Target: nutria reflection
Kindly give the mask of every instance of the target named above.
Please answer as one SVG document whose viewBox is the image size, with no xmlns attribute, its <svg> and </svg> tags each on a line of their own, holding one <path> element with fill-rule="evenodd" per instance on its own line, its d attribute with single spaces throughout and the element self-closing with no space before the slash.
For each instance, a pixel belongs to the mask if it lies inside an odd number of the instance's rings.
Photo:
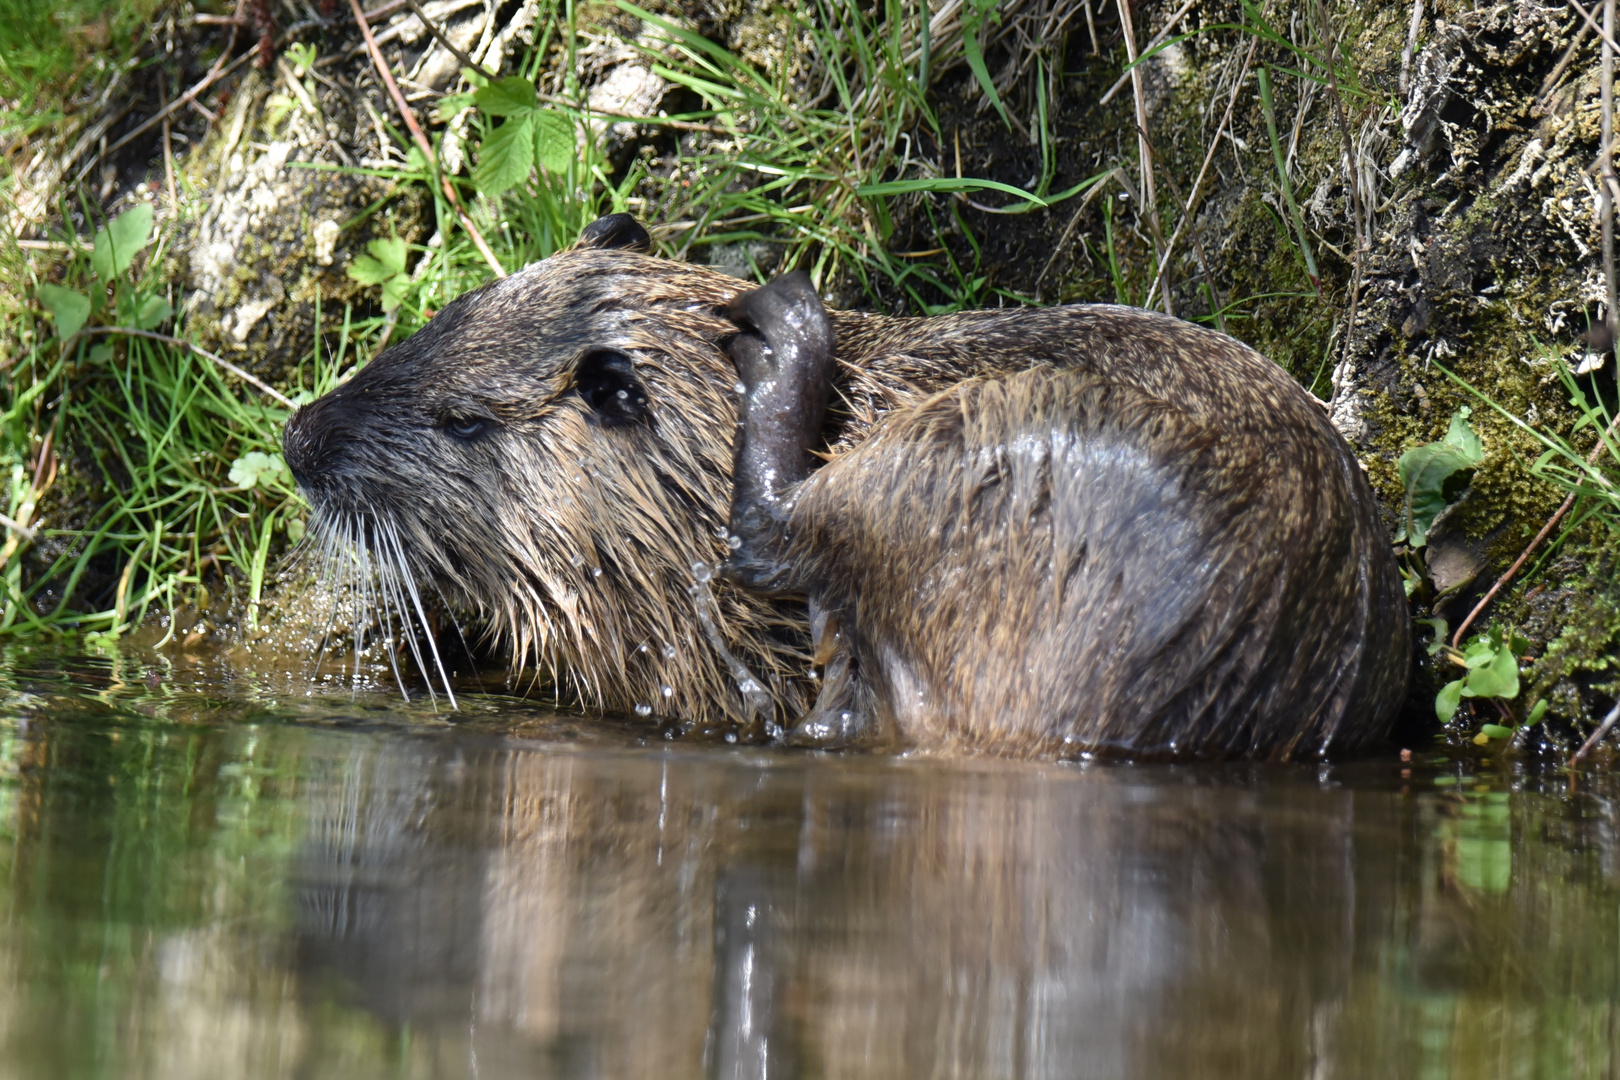
<svg viewBox="0 0 1620 1080">
<path fill-rule="evenodd" d="M 1404 1075 L 1417 1045 L 1367 1037 L 1397 1013 L 1378 989 L 1390 977 L 1444 995 L 1474 985 L 1490 904 L 1418 872 L 1437 825 L 1394 798 L 1318 787 L 1313 773 L 1287 772 L 1246 788 L 1219 774 L 1002 765 L 939 774 L 937 765 L 718 758 L 697 751 L 638 758 L 523 753 L 492 743 L 457 764 L 411 755 L 350 766 L 363 782 L 335 786 L 320 813 L 351 826 L 313 825 L 300 904 L 309 985 L 336 979 L 376 1013 L 476 1043 L 480 1060 L 549 1061 L 560 1074 L 631 1075 L 1298 1076 L 1331 1059 L 1353 1074 Z M 1615 973 L 1559 935 L 1570 915 L 1520 930 L 1539 937 L 1547 993 L 1579 993 L 1606 1011 Z M 1569 926 L 1603 946 L 1618 944 L 1614 928 L 1583 916 Z M 364 901 L 382 916 L 339 923 L 326 914 Z M 418 784 L 427 795 L 395 797 Z"/>
</svg>

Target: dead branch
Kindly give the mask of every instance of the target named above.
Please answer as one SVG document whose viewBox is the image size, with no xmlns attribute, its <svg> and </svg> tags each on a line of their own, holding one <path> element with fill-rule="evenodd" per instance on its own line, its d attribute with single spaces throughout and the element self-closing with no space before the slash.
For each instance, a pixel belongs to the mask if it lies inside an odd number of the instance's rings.
<svg viewBox="0 0 1620 1080">
<path fill-rule="evenodd" d="M 1154 240 L 1156 257 L 1162 255 L 1166 248 L 1158 215 L 1153 167 L 1153 157 L 1150 143 L 1144 85 L 1140 66 L 1136 63 L 1138 55 L 1136 49 L 1129 0 L 1117 0 L 1135 100 L 1136 119 L 1143 202 L 1139 203 L 1145 213 Z M 1167 282 L 1161 294 L 1165 313 L 1174 316 L 1175 312 L 1170 297 L 1170 288 Z"/>
<path fill-rule="evenodd" d="M 348 0 L 374 64 L 397 109 L 430 168 L 438 172 L 436 157 L 430 143 L 400 90 L 380 49 L 362 10 L 358 0 Z M 467 233 L 497 278 L 504 278 L 508 275 L 463 206 L 449 178 L 440 173 L 441 187 Z"/>
</svg>

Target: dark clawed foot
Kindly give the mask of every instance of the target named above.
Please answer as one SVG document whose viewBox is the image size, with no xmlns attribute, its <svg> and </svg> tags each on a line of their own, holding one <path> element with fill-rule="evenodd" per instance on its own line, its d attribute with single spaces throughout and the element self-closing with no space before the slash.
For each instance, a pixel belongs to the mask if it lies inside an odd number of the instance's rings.
<svg viewBox="0 0 1620 1080">
<path fill-rule="evenodd" d="M 733 553 L 723 568 L 728 577 L 748 587 L 773 590 L 792 589 L 791 570 L 783 556 L 788 490 L 810 474 L 810 448 L 819 441 L 836 363 L 833 325 L 807 274 L 795 271 L 734 299 L 725 311 L 741 330 L 727 348 L 744 388 L 734 453 L 734 483 L 729 527 L 733 537 Z"/>
</svg>

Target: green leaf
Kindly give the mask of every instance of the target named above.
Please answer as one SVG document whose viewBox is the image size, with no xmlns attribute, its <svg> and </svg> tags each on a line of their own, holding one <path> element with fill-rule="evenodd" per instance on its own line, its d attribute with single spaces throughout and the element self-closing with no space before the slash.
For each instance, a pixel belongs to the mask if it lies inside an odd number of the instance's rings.
<svg viewBox="0 0 1620 1080">
<path fill-rule="evenodd" d="M 476 95 L 472 93 L 460 93 L 446 96 L 440 99 L 436 107 L 439 123 L 448 123 L 464 109 L 475 104 Z"/>
<path fill-rule="evenodd" d="M 567 115 L 553 110 L 544 110 L 536 113 L 533 120 L 536 160 L 548 172 L 554 174 L 565 173 L 578 154 L 574 123 Z"/>
<path fill-rule="evenodd" d="M 153 208 L 144 202 L 121 214 L 95 234 L 91 265 L 102 281 L 108 281 L 127 270 L 136 255 L 146 244 L 150 238 L 153 222 Z"/>
<path fill-rule="evenodd" d="M 864 198 L 924 192 L 944 193 L 975 190 L 994 190 L 1020 198 L 1038 206 L 1049 205 L 1048 201 L 1026 191 L 998 181 L 965 177 L 940 177 L 889 181 L 858 186 L 855 195 Z"/>
<path fill-rule="evenodd" d="M 1398 460 L 1398 470 L 1407 494 L 1403 525 L 1397 540 L 1404 540 L 1414 548 L 1426 545 L 1428 532 L 1436 518 L 1456 495 L 1453 477 L 1479 464 L 1484 457 L 1482 443 L 1467 424 L 1468 409 L 1464 408 L 1456 413 L 1443 440 L 1409 450 Z"/>
<path fill-rule="evenodd" d="M 977 12 L 978 18 L 971 17 L 969 12 L 975 12 L 979 6 L 975 0 L 971 0 L 963 9 L 963 49 L 964 57 L 981 88 L 1009 129 L 1012 125 L 986 66 L 978 38 L 979 28 L 983 20 L 983 12 Z"/>
<path fill-rule="evenodd" d="M 1463 680 L 1456 680 L 1445 685 L 1436 696 L 1435 704 L 1436 714 L 1441 723 L 1446 723 L 1450 721 L 1458 710 L 1464 686 Z"/>
<path fill-rule="evenodd" d="M 390 274 L 401 274 L 406 270 L 407 246 L 403 238 L 393 237 L 374 239 L 368 243 L 367 249 Z"/>
<path fill-rule="evenodd" d="M 347 277 L 364 285 L 377 285 L 395 275 L 377 259 L 365 255 L 354 257 L 347 271 Z"/>
<path fill-rule="evenodd" d="M 1447 433 L 1442 441 L 1460 451 L 1475 463 L 1483 459 L 1484 454 L 1482 442 L 1467 422 L 1472 410 L 1468 406 L 1462 406 L 1452 416 Z"/>
<path fill-rule="evenodd" d="M 54 284 L 43 284 L 38 287 L 37 295 L 40 302 L 52 316 L 56 324 L 58 338 L 65 341 L 81 330 L 91 313 L 91 300 L 83 294 Z"/>
<path fill-rule="evenodd" d="M 134 317 L 135 329 L 149 330 L 161 324 L 173 314 L 173 308 L 163 296 L 151 296 L 141 303 Z"/>
<path fill-rule="evenodd" d="M 291 480 L 282 455 L 252 451 L 232 462 L 227 478 L 234 484 L 249 489 L 279 480 L 285 483 Z"/>
<path fill-rule="evenodd" d="M 526 180 L 534 162 L 533 137 L 533 125 L 525 120 L 513 119 L 497 128 L 485 139 L 479 149 L 478 162 L 473 174 L 474 184 L 483 195 L 493 197 Z"/>
<path fill-rule="evenodd" d="M 1514 732 L 1513 728 L 1486 722 L 1480 729 L 1480 733 L 1490 739 L 1504 739 L 1510 737 Z"/>
<path fill-rule="evenodd" d="M 1497 651 L 1488 665 L 1473 668 L 1465 678 L 1464 695 L 1472 697 L 1494 697 L 1510 699 L 1516 696 L 1519 690 L 1518 667 L 1517 660 L 1509 649 L 1504 648 Z"/>
<path fill-rule="evenodd" d="M 533 83 L 520 77 L 512 76 L 492 82 L 475 92 L 474 99 L 479 109 L 487 115 L 509 117 L 524 117 L 535 111 L 538 105 L 536 90 Z"/>
<path fill-rule="evenodd" d="M 286 46 L 283 52 L 293 70 L 294 74 L 297 78 L 303 78 L 314 65 L 318 52 L 314 45 L 302 43 L 293 43 Z"/>
<path fill-rule="evenodd" d="M 382 308 L 384 312 L 391 312 L 400 305 L 406 293 L 412 284 L 408 276 L 401 274 L 392 277 L 384 283 L 382 291 Z"/>
<path fill-rule="evenodd" d="M 1545 716 L 1548 710 L 1548 702 L 1544 699 L 1537 699 L 1525 720 L 1525 725 L 1530 726 L 1539 723 Z"/>
</svg>

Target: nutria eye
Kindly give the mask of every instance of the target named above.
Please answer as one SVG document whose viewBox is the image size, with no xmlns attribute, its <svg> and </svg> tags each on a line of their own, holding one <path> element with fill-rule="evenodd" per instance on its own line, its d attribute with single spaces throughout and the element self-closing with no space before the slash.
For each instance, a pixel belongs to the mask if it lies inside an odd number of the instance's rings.
<svg viewBox="0 0 1620 1080">
<path fill-rule="evenodd" d="M 580 362 L 576 375 L 576 389 L 605 426 L 615 426 L 649 421 L 650 417 L 647 393 L 637 377 L 632 360 L 624 354 L 610 351 L 597 351 L 586 355 Z"/>
<path fill-rule="evenodd" d="M 485 418 L 457 418 L 453 417 L 444 422 L 444 429 L 455 438 L 465 441 L 470 441 L 487 432 L 493 425 L 492 421 Z"/>
</svg>

